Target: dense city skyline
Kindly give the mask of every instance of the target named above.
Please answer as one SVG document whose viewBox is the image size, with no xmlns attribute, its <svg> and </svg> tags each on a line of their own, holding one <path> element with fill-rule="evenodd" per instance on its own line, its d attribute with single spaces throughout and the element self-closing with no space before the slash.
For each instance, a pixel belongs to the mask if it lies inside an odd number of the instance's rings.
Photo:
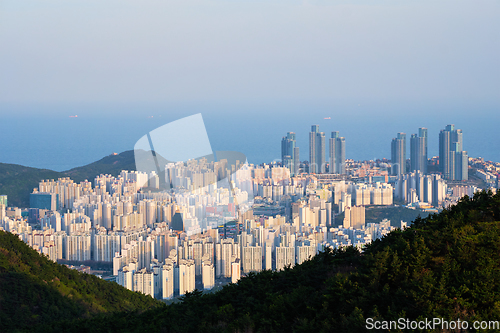
<svg viewBox="0 0 500 333">
<path fill-rule="evenodd" d="M 265 116 L 258 113 L 249 113 L 221 115 L 202 111 L 207 129 L 211 134 L 210 140 L 214 149 L 240 151 L 246 154 L 252 163 L 262 163 L 281 159 L 281 148 L 274 143 L 291 130 L 296 133 L 297 146 L 301 148 L 301 160 L 308 160 L 308 134 L 311 124 L 318 124 L 327 135 L 332 131 L 338 131 L 347 139 L 346 159 L 365 160 L 380 158 L 391 158 L 388 143 L 399 132 L 408 133 L 408 142 L 411 134 L 416 132 L 419 127 L 426 127 L 428 131 L 428 158 L 439 155 L 439 132 L 447 124 L 455 123 L 467 137 L 464 148 L 471 157 L 480 157 L 494 161 L 500 160 L 500 141 L 492 139 L 490 133 L 495 130 L 495 117 L 490 117 L 483 120 L 474 120 L 437 113 L 435 117 L 423 119 L 419 116 L 406 115 L 399 117 L 392 117 L 390 124 L 383 118 L 375 116 L 371 117 L 351 118 L 335 112 L 318 112 L 311 114 L 295 112 L 286 117 L 271 113 Z M 73 112 L 69 112 L 63 117 L 51 117 L 41 114 L 31 117 L 8 115 L 0 125 L 0 132 L 3 140 L 9 141 L 9 145 L 0 146 L 1 162 L 18 164 L 61 171 L 91 163 L 114 152 L 118 153 L 133 149 L 133 145 L 142 135 L 166 123 L 197 112 L 183 112 L 171 114 L 165 109 L 162 117 L 149 118 L 143 114 L 138 113 L 134 116 L 107 116 L 103 110 L 103 116 L 68 118 Z M 40 135 L 41 128 L 54 128 L 58 131 L 45 131 Z M 333 119 L 322 119 L 329 115 Z"/>
<path fill-rule="evenodd" d="M 91 181 L 87 180 L 76 183 L 68 177 L 41 180 L 31 194 L 29 208 L 9 205 L 7 195 L 0 196 L 0 229 L 13 233 L 33 248 L 56 262 L 88 262 L 92 266 L 113 265 L 105 277 L 133 291 L 141 292 L 159 299 L 169 300 L 197 289 L 209 290 L 218 285 L 237 282 L 246 275 L 264 270 L 283 270 L 301 263 L 326 249 L 336 249 L 352 246 L 360 250 L 397 228 L 405 229 L 411 221 L 399 215 L 388 218 L 367 219 L 366 211 L 416 211 L 420 214 L 436 213 L 457 203 L 465 195 L 471 197 L 483 188 L 496 192 L 499 187 L 500 163 L 491 163 L 479 158 L 469 158 L 465 150 L 463 132 L 450 123 L 439 134 L 439 156 L 427 157 L 428 128 L 420 127 L 417 134 L 411 134 L 409 159 L 406 153 L 408 143 L 406 134 L 401 132 L 391 142 L 391 159 L 371 161 L 345 160 L 345 141 L 338 131 L 331 131 L 329 143 L 318 125 L 312 125 L 309 134 L 309 160 L 300 160 L 296 132 L 289 132 L 276 143 L 281 149 L 282 160 L 256 165 L 248 162 L 244 154 L 233 152 L 213 152 L 200 113 L 162 126 L 150 132 L 137 141 L 134 151 L 136 171 L 122 170 L 119 175 L 99 174 Z"/>
</svg>

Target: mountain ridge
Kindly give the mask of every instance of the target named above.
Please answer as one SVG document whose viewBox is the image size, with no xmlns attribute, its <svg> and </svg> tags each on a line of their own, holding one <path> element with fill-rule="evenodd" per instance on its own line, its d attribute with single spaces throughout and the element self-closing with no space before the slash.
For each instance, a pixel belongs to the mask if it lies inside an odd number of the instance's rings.
<svg viewBox="0 0 500 333">
<path fill-rule="evenodd" d="M 63 177 L 69 177 L 77 183 L 86 180 L 92 181 L 97 176 L 103 173 L 117 176 L 123 170 L 135 171 L 135 165 L 134 150 L 129 150 L 116 155 L 112 154 L 92 163 L 65 171 L 59 172 L 47 169 L 41 169 L 14 164 L 0 163 L 0 194 L 7 194 L 9 206 L 25 208 L 29 207 L 29 195 L 42 179 L 57 179 Z"/>
</svg>

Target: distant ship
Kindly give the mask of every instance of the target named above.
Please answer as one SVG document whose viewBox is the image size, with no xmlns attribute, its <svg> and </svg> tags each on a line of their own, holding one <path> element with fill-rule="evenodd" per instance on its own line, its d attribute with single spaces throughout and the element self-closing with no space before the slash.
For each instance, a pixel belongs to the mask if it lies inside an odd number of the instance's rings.
<svg viewBox="0 0 500 333">
<path fill-rule="evenodd" d="M 76 115 L 72 116 L 68 116 L 71 118 L 77 118 L 78 116 L 79 115 Z"/>
<path fill-rule="evenodd" d="M 330 120 L 332 118 L 330 117 L 325 117 L 324 120 Z"/>
</svg>

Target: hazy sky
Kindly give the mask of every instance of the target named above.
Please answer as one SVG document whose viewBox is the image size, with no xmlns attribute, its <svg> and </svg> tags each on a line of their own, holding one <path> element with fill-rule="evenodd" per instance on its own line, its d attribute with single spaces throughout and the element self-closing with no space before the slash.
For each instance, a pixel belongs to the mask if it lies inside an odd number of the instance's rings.
<svg viewBox="0 0 500 333">
<path fill-rule="evenodd" d="M 0 127 L 15 133 L 38 128 L 33 115 L 65 119 L 74 114 L 89 121 L 81 123 L 73 132 L 101 135 L 103 143 L 115 134 L 106 133 L 113 123 L 96 129 L 92 120 L 105 116 L 136 119 L 138 122 L 123 122 L 123 138 L 114 150 L 132 149 L 135 141 L 147 132 L 170 121 L 201 112 L 211 133 L 227 130 L 231 137 L 245 134 L 247 142 L 263 145 L 261 151 L 273 150 L 270 156 L 279 157 L 280 138 L 288 131 L 296 131 L 302 148 L 302 159 L 307 159 L 307 134 L 311 124 L 318 123 L 325 132 L 339 129 L 348 141 L 347 155 L 358 158 L 390 157 L 390 140 L 398 132 L 415 133 L 419 127 L 429 127 L 431 154 L 437 153 L 437 132 L 451 122 L 464 130 L 464 146 L 478 148 L 470 153 L 484 156 L 500 148 L 492 134 L 500 120 L 500 0 L 359 0 L 344 1 L 248 0 L 0 0 L 0 123 Z M 34 141 L 28 137 L 22 147 L 10 148 L 20 152 Z M 23 123 L 9 121 L 15 113 L 21 116 Z M 138 120 L 153 116 L 155 121 L 149 125 Z M 218 136 L 219 143 L 241 144 Z M 265 122 L 266 135 L 257 135 Z M 102 156 L 102 151 L 97 152 L 88 159 Z M 67 144 L 86 144 L 80 139 Z M 332 117 L 332 122 L 323 121 L 324 117 Z"/>
<path fill-rule="evenodd" d="M 362 1 L 226 0 L 140 0 L 73 1 L 63 0 L 1 0 L 0 8 L 0 104 L 72 104 L 85 103 L 181 105 L 186 102 L 192 105 L 238 105 L 347 104 L 385 103 L 394 104 L 416 103 L 461 104 L 498 107 L 500 99 L 500 2 L 477 0 Z"/>
</svg>

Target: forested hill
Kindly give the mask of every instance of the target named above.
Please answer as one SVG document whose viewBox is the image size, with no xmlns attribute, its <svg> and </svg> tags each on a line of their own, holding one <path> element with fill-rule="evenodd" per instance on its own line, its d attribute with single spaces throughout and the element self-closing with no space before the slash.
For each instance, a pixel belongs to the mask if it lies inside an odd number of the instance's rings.
<svg viewBox="0 0 500 333">
<path fill-rule="evenodd" d="M 107 282 L 95 276 L 78 272 L 61 265 L 55 263 L 40 255 L 23 242 L 15 235 L 0 230 L 0 332 L 22 331 L 31 332 L 38 332 L 42 330 L 41 326 L 51 328 L 53 322 L 66 322 L 81 318 L 90 318 L 100 313 L 119 312 L 124 313 L 130 311 L 135 314 L 164 304 L 148 296 L 129 291 L 115 283 Z M 66 328 L 62 327 L 58 330 L 64 332 Z"/>
<path fill-rule="evenodd" d="M 69 177 L 77 183 L 87 179 L 91 182 L 97 176 L 101 174 L 109 174 L 116 176 L 123 170 L 132 171 L 136 169 L 134 154 L 134 150 L 126 151 L 119 154 L 113 154 L 105 157 L 100 160 L 90 164 L 63 172 L 66 177 Z"/>
<path fill-rule="evenodd" d="M 69 327 L 52 326 L 55 331 L 63 329 L 75 331 L 154 332 L 366 332 L 366 319 L 383 320 L 442 318 L 449 320 L 466 320 L 470 322 L 477 320 L 500 320 L 500 204 L 500 195 L 483 192 L 471 199 L 466 198 L 450 209 L 414 222 L 412 227 L 402 231 L 396 231 L 366 247 L 362 254 L 352 248 L 321 253 L 309 261 L 280 273 L 267 271 L 246 277 L 214 294 L 192 293 L 185 297 L 183 302 L 145 312 L 141 315 L 129 314 L 104 315 L 88 320 L 79 320 Z"/>
<path fill-rule="evenodd" d="M 78 183 L 86 179 L 92 181 L 97 176 L 101 174 L 111 174 L 116 177 L 122 170 L 135 170 L 135 166 L 134 151 L 126 151 L 120 154 L 106 156 L 100 160 L 90 164 L 62 172 L 58 172 L 50 170 L 33 168 L 14 164 L 10 164 L 0 163 L 0 194 L 4 194 L 8 195 L 8 202 L 9 206 L 15 206 L 23 208 L 29 207 L 29 195 L 36 186 L 37 188 L 40 181 L 46 179 L 56 179 L 62 177 L 69 177 L 73 180 Z"/>
</svg>

